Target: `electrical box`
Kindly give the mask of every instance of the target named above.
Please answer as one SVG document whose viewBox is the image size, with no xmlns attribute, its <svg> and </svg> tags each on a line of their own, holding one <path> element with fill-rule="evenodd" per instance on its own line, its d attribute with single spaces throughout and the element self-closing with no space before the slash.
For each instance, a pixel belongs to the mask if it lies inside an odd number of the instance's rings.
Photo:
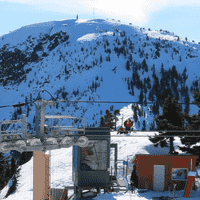
<svg viewBox="0 0 200 200">
<path fill-rule="evenodd" d="M 76 145 L 73 145 L 73 158 L 72 175 L 72 179 L 74 183 L 74 186 L 84 188 L 82 187 L 103 188 L 107 187 L 111 184 L 109 175 L 110 175 L 109 168 L 110 170 L 110 128 L 85 128 L 85 135 L 89 140 L 89 145 L 86 147 L 80 147 Z M 77 136 L 84 133 L 78 132 Z"/>
</svg>

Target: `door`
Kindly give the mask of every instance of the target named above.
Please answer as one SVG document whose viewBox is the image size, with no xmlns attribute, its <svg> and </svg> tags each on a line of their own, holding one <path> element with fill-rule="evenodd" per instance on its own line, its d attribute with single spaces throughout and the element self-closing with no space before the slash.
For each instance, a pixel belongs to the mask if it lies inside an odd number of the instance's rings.
<svg viewBox="0 0 200 200">
<path fill-rule="evenodd" d="M 154 172 L 153 178 L 154 190 L 157 191 L 163 191 L 164 189 L 165 173 L 165 165 L 154 165 L 154 170 L 153 174 Z"/>
</svg>

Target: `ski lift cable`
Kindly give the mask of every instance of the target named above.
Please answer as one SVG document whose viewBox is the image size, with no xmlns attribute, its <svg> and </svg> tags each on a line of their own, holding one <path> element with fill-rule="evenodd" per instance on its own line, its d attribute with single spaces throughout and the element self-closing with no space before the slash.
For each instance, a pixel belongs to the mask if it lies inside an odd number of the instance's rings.
<svg viewBox="0 0 200 200">
<path fill-rule="evenodd" d="M 34 103 L 38 100 L 40 99 L 39 96 L 40 92 L 44 92 L 45 91 L 50 94 L 51 98 L 52 98 L 53 102 L 56 102 L 56 99 L 51 95 L 52 94 L 47 91 L 48 90 L 43 89 L 40 91 L 39 92 L 37 97 L 38 98 L 30 102 L 25 103 L 21 103 L 10 105 L 0 106 L 0 108 L 7 107 L 20 107 L 25 105 Z"/>
<path fill-rule="evenodd" d="M 74 102 L 89 103 L 131 103 L 142 104 L 146 104 L 143 102 L 138 102 L 140 101 L 135 102 L 131 101 L 129 102 L 115 101 L 87 101 L 73 100 L 56 100 L 59 102 Z M 157 104 L 157 102 L 145 102 L 148 104 L 155 104 L 153 103 Z M 185 103 L 177 103 L 180 104 L 187 104 Z M 187 103 L 190 104 L 195 104 L 193 103 Z"/>
<path fill-rule="evenodd" d="M 39 91 L 37 99 L 30 102 L 25 103 L 21 103 L 17 104 L 4 106 L 0 106 L 0 108 L 7 107 L 19 107 L 29 104 L 36 102 L 38 99 L 39 101 L 39 96 L 40 92 L 44 92 L 45 91 L 50 94 L 51 98 L 52 98 L 53 102 L 78 102 L 95 103 L 136 103 L 138 104 L 142 102 L 122 102 L 106 101 L 88 101 L 72 100 L 56 100 L 51 94 L 51 93 L 44 89 L 40 90 L 42 91 Z M 149 137 L 148 135 L 144 136 L 138 136 L 134 135 L 132 136 L 128 136 L 131 137 Z M 192 130 L 188 131 L 183 131 L 185 132 L 198 132 L 200 131 L 195 131 Z M 152 104 L 157 102 L 147 102 L 147 104 Z M 186 136 L 189 137 L 200 137 L 200 136 Z M 164 130 L 166 133 L 166 131 L 169 132 L 174 132 L 174 131 L 171 131 Z M 175 137 L 173 136 L 164 136 L 167 137 Z M 175 131 L 175 132 L 183 132 L 181 131 Z M 188 103 L 190 104 L 194 104 L 193 101 L 192 103 Z M 180 104 L 186 104 L 184 103 L 177 103 Z M 152 131 L 146 131 L 147 132 L 152 132 Z M 120 136 L 113 136 L 116 137 L 120 137 Z M 162 136 L 156 136 L 159 137 L 164 137 Z M 142 131 L 142 132 L 146 132 L 144 131 Z M 124 136 L 121 136 L 121 138 L 122 137 Z M 141 132 L 140 130 L 139 132 Z M 155 132 L 154 130 L 153 133 L 154 132 Z M 158 130 L 157 132 L 159 132 Z"/>
<path fill-rule="evenodd" d="M 141 102 L 122 102 L 118 101 L 120 102 L 114 101 L 88 101 L 72 100 L 54 100 L 54 102 L 75 102 L 80 103 L 78 102 L 83 103 L 113 103 L 111 104 L 116 103 L 125 103 L 123 104 L 128 103 L 132 103 L 141 104 Z M 35 101 L 24 103 L 22 103 L 10 105 L 0 106 L 0 108 L 7 107 L 19 107 L 29 104 L 35 103 L 37 100 L 33 100 Z M 147 104 L 153 104 L 157 102 L 155 102 L 147 102 Z M 185 103 L 176 103 L 179 104 L 187 104 Z M 195 104 L 193 103 L 187 103 L 190 104 Z"/>
<path fill-rule="evenodd" d="M 156 102 L 145 102 L 147 103 L 136 101 L 138 102 L 129 101 L 131 102 L 115 101 L 89 101 L 85 100 L 87 101 L 75 100 L 59 100 L 55 98 L 51 95 L 51 93 L 44 89 L 40 90 L 42 91 L 39 91 L 37 99 L 30 102 L 25 103 L 21 103 L 10 105 L 0 106 L 0 108 L 7 107 L 20 107 L 25 105 L 35 103 L 38 99 L 39 101 L 40 95 L 39 97 L 40 92 L 44 92 L 45 91 L 50 94 L 51 98 L 52 98 L 53 102 L 73 102 L 88 103 L 113 103 L 111 104 L 116 103 L 128 103 L 143 104 L 159 104 Z M 189 102 L 188 104 L 194 104 L 194 102 Z M 185 104 L 187 103 L 176 103 L 179 104 Z"/>
</svg>

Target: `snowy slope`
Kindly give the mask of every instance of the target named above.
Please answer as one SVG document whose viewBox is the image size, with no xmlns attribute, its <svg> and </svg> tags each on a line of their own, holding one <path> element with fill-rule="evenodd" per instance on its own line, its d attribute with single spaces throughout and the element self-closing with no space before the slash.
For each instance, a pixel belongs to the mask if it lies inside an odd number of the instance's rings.
<svg viewBox="0 0 200 200">
<path fill-rule="evenodd" d="M 198 69 L 200 45 L 181 39 L 177 42 L 177 36 L 170 33 L 164 33 L 161 31 L 150 31 L 129 25 L 125 25 L 113 20 L 104 20 L 100 19 L 90 20 L 79 20 L 69 20 L 57 21 L 35 24 L 23 27 L 1 37 L 0 38 L 0 47 L 2 56 L 9 55 L 7 52 L 13 52 L 17 49 L 23 53 L 25 58 L 18 61 L 11 56 L 3 63 L 0 53 L 0 65 L 5 67 L 13 66 L 12 70 L 8 71 L 6 75 L 0 79 L 8 80 L 10 76 L 17 76 L 17 72 L 13 70 L 16 66 L 21 66 L 19 72 L 23 74 L 17 79 L 21 78 L 21 82 L 13 84 L 8 82 L 5 86 L 0 86 L 1 95 L 0 100 L 0 105 L 11 105 L 20 102 L 30 101 L 37 98 L 39 92 L 43 89 L 47 90 L 55 97 L 59 99 L 101 100 L 120 101 L 139 101 L 140 90 L 134 87 L 134 96 L 130 95 L 127 84 L 127 80 L 132 77 L 132 71 L 126 70 L 126 63 L 131 54 L 133 61 L 141 63 L 145 57 L 148 67 L 148 72 L 143 72 L 139 69 L 139 74 L 142 81 L 149 76 L 153 86 L 152 72 L 151 67 L 155 64 L 156 75 L 161 78 L 160 69 L 162 62 L 166 70 L 175 65 L 178 72 L 182 73 L 186 65 L 188 77 L 186 84 L 190 88 L 191 84 L 193 80 L 198 80 Z M 88 126 L 98 126 L 100 121 L 100 110 L 104 113 L 106 109 L 110 109 L 111 104 L 94 104 L 76 103 L 72 104 L 60 103 L 56 109 L 54 114 L 59 113 L 85 117 Z M 35 111 L 34 104 L 29 106 L 29 113 L 27 107 L 22 107 L 22 113 L 29 114 L 28 121 L 29 125 L 28 130 L 34 130 L 33 118 Z M 16 109 L 10 108 L 0 108 L 0 120 L 7 119 L 11 119 Z M 124 43 L 127 43 L 124 52 L 117 55 L 114 49 L 117 47 L 122 48 Z M 42 98 L 48 100 L 52 97 L 46 92 L 41 94 Z M 114 109 L 120 109 L 128 104 L 114 104 Z M 160 57 L 155 58 L 157 45 L 159 45 Z M 53 111 L 47 105 L 46 113 L 50 115 Z M 196 107 L 191 107 L 191 114 L 196 112 Z M 153 118 L 148 114 L 148 118 L 147 122 L 152 122 Z M 142 125 L 139 128 L 137 124 L 135 128 L 141 130 Z M 192 101 L 192 95 L 190 90 L 189 93 Z M 18 113 L 18 119 L 22 115 Z M 143 109 L 148 112 L 148 108 Z M 182 61 L 179 61 L 181 55 Z"/>
<path fill-rule="evenodd" d="M 115 132 L 111 132 L 111 143 L 118 143 L 118 160 L 126 160 L 128 157 L 128 162 L 131 169 L 132 169 L 132 161 L 135 154 L 166 154 L 169 152 L 169 148 L 160 148 L 162 147 L 155 148 L 152 143 L 148 139 L 148 137 L 130 137 L 137 134 L 138 136 L 147 135 L 155 135 L 151 132 L 132 132 L 129 136 L 123 135 L 119 135 Z M 72 147 L 65 149 L 54 150 L 46 153 L 51 155 L 50 161 L 51 177 L 50 175 L 51 188 L 64 188 L 64 186 L 73 186 L 72 177 Z M 15 194 L 8 196 L 7 200 L 33 200 L 33 157 L 30 161 L 23 165 L 20 173 L 19 184 L 18 188 Z M 146 199 L 150 199 L 154 196 L 163 196 L 172 195 L 172 192 L 158 192 L 150 191 L 146 193 L 140 193 L 137 189 L 135 195 L 128 192 L 125 194 L 122 192 L 117 193 L 103 194 L 103 192 L 93 199 L 120 199 L 118 200 L 127 199 L 140 199 L 138 200 Z M 196 191 L 192 191 L 191 199 L 199 199 L 200 192 Z M 176 192 L 177 200 L 183 200 L 182 195 L 183 197 L 184 192 L 183 190 Z M 175 138 L 174 145 L 175 149 L 180 153 L 182 153 L 177 149 L 177 145 L 181 145 L 180 139 Z M 127 116 L 130 110 L 127 106 L 125 110 L 125 108 L 121 110 L 121 114 Z M 122 168 L 122 162 L 118 161 L 118 168 Z M 7 189 L 7 185 L 1 193 L 5 195 Z M 111 149 L 111 159 L 112 160 L 114 153 L 113 149 Z M 73 190 L 68 190 L 69 195 L 73 194 Z M 122 169 L 119 169 L 119 174 L 122 174 Z M 128 183 L 130 180 L 130 174 L 128 177 Z M 113 162 L 111 161 L 111 166 Z"/>
<path fill-rule="evenodd" d="M 126 69 L 126 63 L 132 55 L 132 62 L 141 63 L 145 59 L 148 66 L 148 73 L 138 69 L 140 79 L 144 82 L 144 78 L 150 77 L 151 87 L 154 84 L 152 66 L 155 65 L 155 74 L 161 79 L 161 65 L 163 62 L 165 71 L 175 65 L 179 73 L 182 73 L 186 66 L 188 77 L 185 84 L 189 87 L 190 102 L 193 100 L 190 88 L 194 80 L 197 80 L 197 86 L 199 82 L 200 45 L 183 39 L 171 33 L 162 31 L 151 31 L 130 25 L 125 25 L 113 20 L 105 20 L 101 19 L 89 20 L 80 20 L 70 20 L 56 21 L 34 24 L 20 28 L 6 35 L 0 37 L 0 106 L 9 105 L 35 100 L 42 88 L 49 91 L 56 99 L 64 99 L 120 101 L 134 102 L 139 100 L 140 90 L 134 87 L 134 95 L 131 95 L 128 89 L 127 80 L 132 78 L 132 71 Z M 60 103 L 55 107 L 46 106 L 46 115 L 69 115 L 86 118 L 86 126 L 98 126 L 100 121 L 100 117 L 104 115 L 106 109 L 111 110 L 111 104 L 69 103 Z M 34 126 L 35 104 L 27 106 L 21 106 L 21 112 L 18 108 L 8 107 L 0 108 L 0 121 L 15 118 L 21 119 L 24 112 L 28 117 L 28 131 L 34 132 Z M 154 116 L 150 111 L 149 105 L 141 107 L 145 116 L 138 116 L 138 122 L 134 124 L 134 130 L 141 130 L 145 120 L 147 131 L 154 120 Z M 122 123 L 122 116 L 124 121 L 129 118 L 133 119 L 134 112 L 129 104 L 113 104 L 113 110 L 120 109 L 119 121 L 117 123 L 117 129 Z M 45 91 L 41 96 L 44 100 L 50 100 L 51 96 Z M 191 105 L 190 114 L 197 113 L 198 107 Z M 115 50 L 117 46 L 122 52 L 118 54 Z M 26 194 L 31 193 L 31 188 L 28 190 L 23 190 Z M 156 57 L 156 51 L 160 51 L 160 57 Z M 62 120 L 61 125 L 66 125 L 66 121 Z M 178 88 L 179 94 L 181 89 L 179 84 Z M 10 80 L 13 76 L 17 80 Z M 46 124 L 50 124 L 50 121 L 45 121 Z M 60 185 L 57 181 L 54 186 Z M 178 101 L 184 102 L 184 98 Z M 142 152 L 146 150 L 138 148 Z M 163 111 L 159 109 L 160 113 Z"/>
<path fill-rule="evenodd" d="M 51 188 L 64 188 L 65 185 L 69 186 L 73 185 L 72 178 L 72 147 L 65 149 L 55 150 L 51 151 L 51 165 L 50 163 L 51 170 L 51 174 L 50 178 L 51 182 Z M 160 147 L 158 148 L 153 147 L 152 143 L 146 138 L 123 136 L 125 137 L 112 137 L 111 143 L 118 143 L 118 160 L 127 159 L 128 155 L 129 165 L 130 165 L 133 158 L 135 154 L 140 154 L 138 153 L 147 154 L 154 153 L 160 154 L 164 154 L 168 153 L 169 149 L 165 148 L 161 149 Z M 21 175 L 19 179 L 19 185 L 18 189 L 14 195 L 10 195 L 7 199 L 10 200 L 14 199 L 19 200 L 33 199 L 33 157 L 30 161 L 22 166 Z M 126 193 L 128 194 L 123 194 L 123 192 L 118 193 L 104 194 L 103 193 L 94 199 L 119 199 L 119 200 L 127 198 L 132 199 L 148 199 L 153 196 L 160 196 L 164 195 L 165 196 L 169 195 L 169 192 L 156 192 L 150 191 L 150 192 L 143 194 L 138 193 L 134 194 Z M 192 195 L 193 199 L 199 199 L 200 192 L 193 191 Z M 184 195 L 184 190 L 177 192 L 178 200 L 184 200 L 180 197 Z M 175 139 L 175 147 L 181 144 L 179 139 Z M 118 161 L 118 167 L 122 167 L 122 163 Z M 71 190 L 69 190 L 69 196 L 74 192 Z M 112 135 L 116 135 L 116 132 L 112 132 Z M 144 133 L 137 133 L 138 134 L 144 135 Z M 152 135 L 152 133 L 147 133 L 148 135 Z M 135 133 L 131 133 L 131 135 L 137 134 Z"/>
</svg>

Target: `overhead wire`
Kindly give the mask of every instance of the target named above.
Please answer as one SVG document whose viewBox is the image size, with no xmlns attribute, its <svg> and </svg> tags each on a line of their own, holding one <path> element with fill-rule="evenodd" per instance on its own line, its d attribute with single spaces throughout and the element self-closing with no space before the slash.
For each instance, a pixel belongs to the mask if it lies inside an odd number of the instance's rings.
<svg viewBox="0 0 200 200">
<path fill-rule="evenodd" d="M 30 102 L 25 103 L 21 103 L 10 105 L 0 106 L 0 108 L 9 107 L 19 107 L 30 104 L 35 103 L 36 101 L 41 99 L 40 94 L 40 93 L 45 91 L 50 95 L 52 100 L 53 100 L 54 104 L 56 102 L 74 102 L 91 103 L 132 103 L 141 104 L 141 102 L 126 102 L 118 101 L 120 102 L 114 101 L 88 101 L 72 100 L 59 100 L 53 97 L 53 95 L 51 95 L 51 93 L 44 89 L 42 89 L 42 90 L 38 92 L 38 94 L 37 99 L 34 100 Z M 133 135 L 135 136 L 128 136 L 131 137 L 149 137 L 148 135 L 144 136 L 137 136 Z M 198 131 L 188 130 L 190 131 L 183 131 L 186 132 L 200 132 Z M 145 102 L 148 104 L 153 104 L 157 102 L 155 102 Z M 186 136 L 189 137 L 200 137 L 200 136 Z M 194 104 L 194 102 L 189 102 L 191 103 L 187 103 L 190 104 Z M 172 131 L 166 131 L 168 130 L 164 131 L 169 133 Z M 164 136 L 167 137 L 175 137 L 173 136 Z M 180 104 L 186 104 L 184 103 L 177 103 Z M 141 132 L 146 132 L 144 131 L 138 131 Z M 152 131 L 145 131 L 148 132 L 152 132 Z M 177 132 L 182 132 L 180 131 L 174 131 Z M 113 136 L 116 137 L 121 137 L 119 136 Z M 164 137 L 162 136 L 156 136 L 159 137 Z M 160 132 L 158 131 L 156 129 L 156 132 Z M 154 130 L 153 133 L 154 132 L 155 132 Z M 172 132 L 174 132 L 173 130 Z"/>
<path fill-rule="evenodd" d="M 21 103 L 10 105 L 0 106 L 0 108 L 7 107 L 20 107 L 25 105 L 34 103 L 35 102 L 41 98 L 40 95 L 40 93 L 45 91 L 49 94 L 50 94 L 51 97 L 54 102 L 73 102 L 90 103 L 126 103 L 143 104 L 159 104 L 156 102 L 142 102 L 136 101 L 138 102 L 130 101 L 125 102 L 119 101 L 89 101 L 85 100 L 87 101 L 75 100 L 59 100 L 55 98 L 51 95 L 51 93 L 44 89 L 42 89 L 42 90 L 38 92 L 38 94 L 37 99 L 34 100 L 30 102 L 25 103 Z M 196 104 L 193 102 L 189 102 L 188 104 Z M 177 104 L 185 104 L 187 103 L 178 103 L 177 101 Z"/>
<path fill-rule="evenodd" d="M 10 105 L 0 106 L 0 108 L 9 107 L 19 107 L 30 104 L 35 103 L 39 98 L 39 96 L 40 92 L 44 92 L 45 91 L 49 93 L 51 97 L 54 102 L 72 102 L 89 103 L 120 103 L 128 103 L 145 104 L 141 102 L 130 102 L 114 101 L 88 101 L 72 100 L 57 100 L 46 90 L 42 89 L 38 94 L 38 98 L 37 99 L 30 102 L 25 103 L 21 103 Z M 148 137 L 151 135 L 132 135 L 128 137 Z M 175 136 L 166 135 L 164 136 L 155 136 L 158 137 L 173 137 Z M 157 104 L 157 102 L 146 102 L 146 104 Z M 158 131 L 137 131 L 140 132 L 160 132 Z M 117 136 L 111 135 L 111 137 L 125 137 L 123 136 Z M 198 131 L 183 131 L 186 132 L 200 132 Z M 200 137 L 200 136 L 184 136 L 187 137 Z M 96 148 L 94 146 L 96 155 L 97 156 Z M 173 132 L 175 131 L 167 131 L 166 129 L 166 132 Z M 51 158 L 51 149 L 49 152 Z M 194 104 L 192 101 L 191 103 L 187 103 L 190 104 Z M 177 103 L 180 104 L 186 104 L 184 103 Z M 92 135 L 95 136 L 100 136 L 98 135 Z M 177 131 L 175 132 L 180 132 L 181 131 Z M 51 165 L 51 161 L 50 159 L 50 163 Z M 98 160 L 97 161 L 98 163 Z"/>
</svg>

